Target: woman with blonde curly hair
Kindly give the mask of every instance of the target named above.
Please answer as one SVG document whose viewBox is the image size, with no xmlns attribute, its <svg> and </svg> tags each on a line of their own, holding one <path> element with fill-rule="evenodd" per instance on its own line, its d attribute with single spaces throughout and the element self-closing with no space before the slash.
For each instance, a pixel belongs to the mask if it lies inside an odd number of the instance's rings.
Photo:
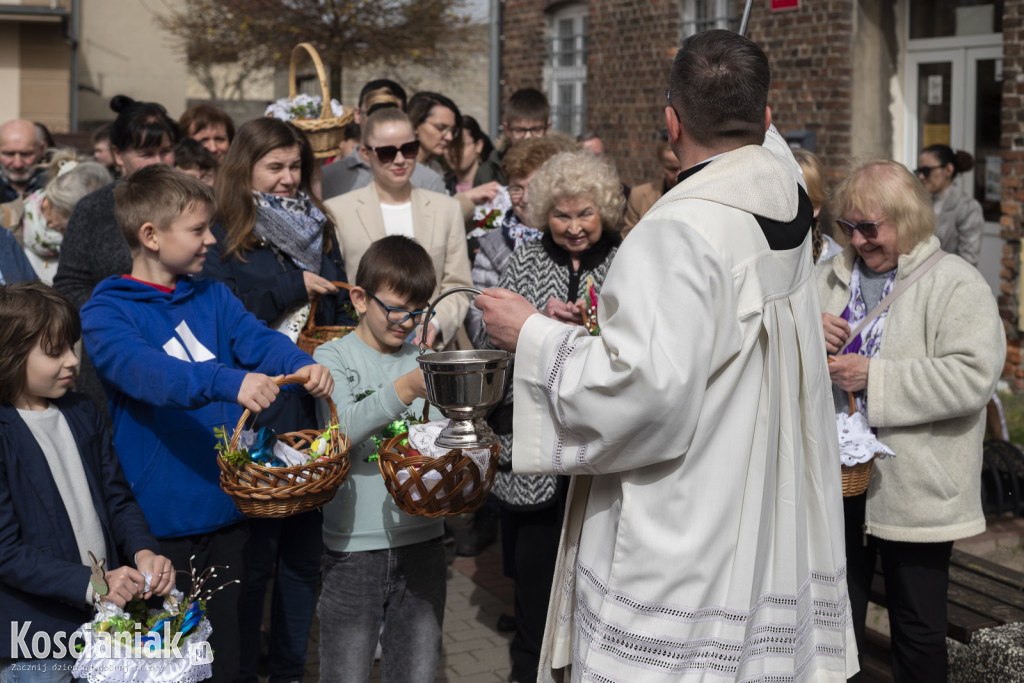
<svg viewBox="0 0 1024 683">
<path fill-rule="evenodd" d="M 616 171 L 587 151 L 562 152 L 548 159 L 535 173 L 529 185 L 529 223 L 543 231 L 541 238 L 515 249 L 498 285 L 522 295 L 545 315 L 569 323 L 582 324 L 578 303 L 586 299 L 590 282 L 599 291 L 620 242 L 619 233 L 625 202 Z M 491 423 L 499 433 L 501 452 L 498 472 L 492 490 L 502 506 L 502 533 L 505 573 L 513 575 L 516 631 L 510 646 L 512 669 L 509 680 L 531 681 L 536 679 L 549 595 L 557 553 L 567 483 L 566 478 L 553 475 L 522 475 L 511 472 L 512 435 L 511 431 L 512 399 L 511 387 L 502 404 L 492 415 Z"/>
</svg>

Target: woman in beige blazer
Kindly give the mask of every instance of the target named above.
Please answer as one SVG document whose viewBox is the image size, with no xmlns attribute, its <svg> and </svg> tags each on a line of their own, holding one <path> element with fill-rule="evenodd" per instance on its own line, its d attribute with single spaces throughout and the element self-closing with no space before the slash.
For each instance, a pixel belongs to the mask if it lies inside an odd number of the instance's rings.
<svg viewBox="0 0 1024 683">
<path fill-rule="evenodd" d="M 360 153 L 371 168 L 375 180 L 367 186 L 327 200 L 325 204 L 335 218 L 338 239 L 346 267 L 353 274 L 358 274 L 359 262 L 371 243 L 387 235 L 401 234 L 414 238 L 431 254 L 438 277 L 437 293 L 454 287 L 471 285 L 470 266 L 466 243 L 462 212 L 458 201 L 446 195 L 413 187 L 410 182 L 419 146 L 408 117 L 398 108 L 385 108 L 371 114 L 364 123 Z M 428 324 L 427 343 L 432 347 L 447 346 L 453 341 L 466 316 L 471 298 L 464 292 L 447 297 L 438 304 L 435 318 Z"/>
</svg>

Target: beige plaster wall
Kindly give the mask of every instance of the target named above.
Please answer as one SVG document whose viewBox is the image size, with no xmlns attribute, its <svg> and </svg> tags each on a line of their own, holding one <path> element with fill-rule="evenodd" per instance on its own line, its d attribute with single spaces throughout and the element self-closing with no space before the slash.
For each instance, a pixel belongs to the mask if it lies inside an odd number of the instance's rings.
<svg viewBox="0 0 1024 683">
<path fill-rule="evenodd" d="M 187 72 L 185 55 L 156 23 L 154 12 L 165 6 L 161 3 L 126 2 L 122 0 L 89 0 L 83 3 L 79 65 L 79 117 L 84 129 L 96 122 L 113 120 L 115 115 L 109 108 L 109 99 L 116 94 L 125 94 L 138 100 L 159 102 L 165 106 L 172 117 L 176 118 L 184 111 L 187 95 Z"/>
<path fill-rule="evenodd" d="M 0 92 L 5 93 L 4 97 L 0 98 L 0 122 L 20 117 L 20 32 L 17 23 L 0 22 Z"/>
</svg>

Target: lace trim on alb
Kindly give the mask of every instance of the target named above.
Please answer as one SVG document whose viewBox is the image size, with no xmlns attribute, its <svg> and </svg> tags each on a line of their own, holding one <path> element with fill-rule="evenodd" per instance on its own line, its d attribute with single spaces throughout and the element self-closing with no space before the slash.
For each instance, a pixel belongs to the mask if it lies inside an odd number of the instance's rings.
<svg viewBox="0 0 1024 683">
<path fill-rule="evenodd" d="M 557 394 L 562 381 L 565 366 L 576 350 L 580 337 L 576 334 L 577 328 L 569 328 L 559 338 L 554 356 L 548 369 L 547 378 L 547 386 L 549 402 L 556 408 L 558 423 L 552 453 L 552 461 L 555 472 L 561 474 L 569 474 L 564 462 L 565 444 L 569 435 L 579 443 L 576 459 L 576 465 L 580 467 L 587 467 L 586 455 L 588 443 L 572 431 L 567 424 L 565 419 L 558 406 Z"/>
<path fill-rule="evenodd" d="M 845 658 L 845 648 L 820 641 L 814 633 L 821 630 L 843 634 L 848 624 L 847 600 L 841 598 L 835 600 L 813 599 L 808 595 L 812 584 L 819 583 L 834 588 L 840 577 L 845 575 L 845 566 L 835 573 L 815 572 L 795 596 L 763 595 L 751 611 L 728 609 L 717 606 L 695 609 L 646 602 L 608 591 L 589 568 L 577 562 L 580 578 L 602 596 L 639 614 L 689 623 L 719 621 L 728 627 L 745 629 L 743 641 L 717 637 L 673 638 L 640 633 L 602 618 L 589 604 L 585 591 L 578 592 L 575 611 L 575 635 L 577 645 L 585 641 L 589 648 L 633 665 L 667 674 L 708 671 L 736 677 L 745 662 L 768 657 L 782 657 L 794 660 L 794 674 L 777 674 L 755 677 L 748 680 L 780 682 L 796 680 L 807 666 L 817 657 Z M 800 612 L 793 615 L 795 623 L 761 623 L 749 626 L 762 608 L 779 608 Z M 582 673 L 585 680 L 605 680 L 596 672 L 585 668 Z"/>
</svg>

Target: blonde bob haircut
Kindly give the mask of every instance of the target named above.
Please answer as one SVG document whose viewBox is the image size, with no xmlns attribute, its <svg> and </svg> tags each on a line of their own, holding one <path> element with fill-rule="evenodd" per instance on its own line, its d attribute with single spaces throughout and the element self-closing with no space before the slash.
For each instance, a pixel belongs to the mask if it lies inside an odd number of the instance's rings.
<svg viewBox="0 0 1024 683">
<path fill-rule="evenodd" d="M 617 233 L 621 226 L 625 202 L 620 180 L 614 168 L 587 150 L 559 153 L 547 160 L 537 171 L 530 184 L 529 210 L 531 223 L 543 230 L 547 230 L 548 216 L 559 200 L 585 198 L 592 200 L 601 219 L 603 231 Z"/>
<path fill-rule="evenodd" d="M 828 205 L 828 214 L 843 219 L 855 210 L 863 215 L 866 220 L 880 221 L 885 218 L 897 233 L 896 247 L 899 254 L 907 254 L 917 245 L 934 234 L 935 218 L 929 193 L 911 172 L 899 163 L 888 160 L 871 160 L 863 163 L 854 168 L 836 188 Z"/>
<path fill-rule="evenodd" d="M 826 204 L 828 197 L 825 184 L 823 165 L 815 154 L 803 148 L 793 148 L 792 152 L 801 169 L 806 186 L 806 192 L 814 209 L 819 209 Z"/>
</svg>

